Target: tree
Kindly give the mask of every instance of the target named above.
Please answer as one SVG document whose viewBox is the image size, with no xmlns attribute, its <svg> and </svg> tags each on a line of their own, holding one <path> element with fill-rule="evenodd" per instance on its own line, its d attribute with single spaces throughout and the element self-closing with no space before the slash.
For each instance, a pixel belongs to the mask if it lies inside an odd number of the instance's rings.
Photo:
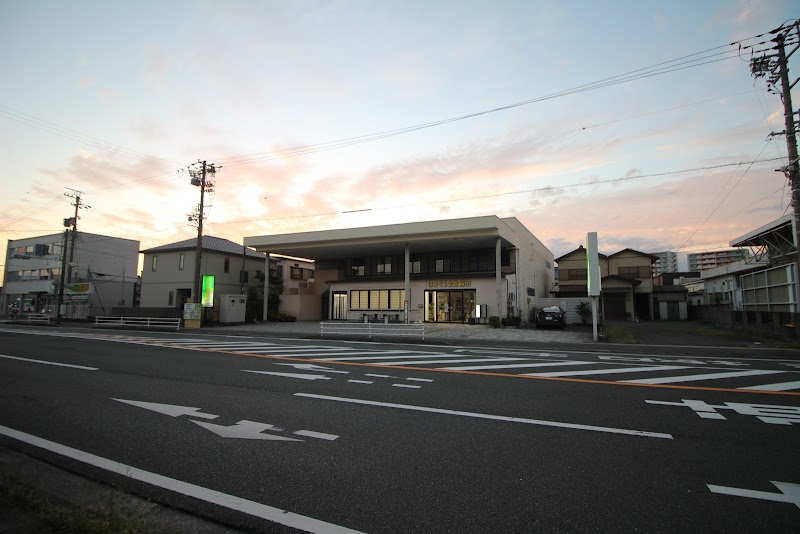
<svg viewBox="0 0 800 534">
<path fill-rule="evenodd" d="M 592 311 L 590 303 L 586 302 L 580 302 L 576 307 L 576 311 L 580 317 L 583 325 L 587 325 L 590 317 L 591 317 Z"/>
</svg>

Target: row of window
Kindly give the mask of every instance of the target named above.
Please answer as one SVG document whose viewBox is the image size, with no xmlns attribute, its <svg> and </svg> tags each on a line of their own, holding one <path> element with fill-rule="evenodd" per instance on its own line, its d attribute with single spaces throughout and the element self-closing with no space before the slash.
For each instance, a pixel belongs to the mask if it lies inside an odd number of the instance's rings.
<svg viewBox="0 0 800 534">
<path fill-rule="evenodd" d="M 54 255 L 61 255 L 62 245 L 61 243 L 52 243 L 50 244 L 37 244 L 20 247 L 12 247 L 9 249 L 10 255 L 31 256 L 36 257 Z"/>
<path fill-rule="evenodd" d="M 51 269 L 39 269 L 15 271 L 8 271 L 6 274 L 6 282 L 16 282 L 42 280 L 57 280 L 60 278 L 61 268 L 53 268 Z"/>
<path fill-rule="evenodd" d="M 638 266 L 622 267 L 623 266 L 617 268 L 617 274 L 622 277 L 642 279 L 648 279 L 652 277 L 651 269 L 647 266 Z M 559 271 L 559 279 L 563 281 L 569 280 L 580 281 L 586 281 L 587 277 L 587 269 L 564 269 Z"/>
<path fill-rule="evenodd" d="M 404 310 L 405 290 L 393 290 L 350 290 L 350 310 Z"/>
<path fill-rule="evenodd" d="M 463 273 L 494 272 L 496 268 L 496 254 L 494 249 L 411 254 L 410 260 L 410 274 Z M 347 278 L 356 278 L 360 277 L 401 275 L 405 274 L 405 255 L 382 255 L 350 259 L 346 261 L 345 273 Z M 510 252 L 504 249 L 501 253 L 501 266 L 510 266 Z"/>
</svg>

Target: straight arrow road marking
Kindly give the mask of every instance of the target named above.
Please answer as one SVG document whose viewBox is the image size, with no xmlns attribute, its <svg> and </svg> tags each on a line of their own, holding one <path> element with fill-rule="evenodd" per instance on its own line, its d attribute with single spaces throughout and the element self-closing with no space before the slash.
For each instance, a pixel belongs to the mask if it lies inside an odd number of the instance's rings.
<svg viewBox="0 0 800 534">
<path fill-rule="evenodd" d="M 287 437 L 260 433 L 265 430 L 283 431 L 273 425 L 244 420 L 230 426 L 218 425 L 210 423 L 192 420 L 192 422 L 224 438 L 253 439 L 283 441 L 291 441 L 296 442 L 301 440 Z"/>
<path fill-rule="evenodd" d="M 296 373 L 290 373 L 270 372 L 266 371 L 246 370 L 241 370 L 244 372 L 269 375 L 276 376 L 299 379 L 308 380 L 330 380 L 330 377 L 322 375 L 316 375 Z"/>
<path fill-rule="evenodd" d="M 365 400 L 304 393 L 295 393 L 294 396 L 329 401 L 373 406 L 448 415 L 509 422 L 543 426 L 555 427 L 635 436 L 666 439 L 673 439 L 672 434 L 658 433 L 609 427 L 604 427 L 552 421 L 528 419 L 524 418 L 486 414 L 462 411 L 444 409 Z"/>
<path fill-rule="evenodd" d="M 206 414 L 198 411 L 202 408 L 146 402 L 112 398 L 113 400 L 174 417 L 178 417 L 184 415 L 206 419 L 215 419 L 219 417 L 218 415 Z"/>
<path fill-rule="evenodd" d="M 780 502 L 795 504 L 800 509 L 800 485 L 792 483 L 776 481 L 770 481 L 782 493 L 777 493 L 713 485 L 707 484 L 709 490 L 715 493 Z"/>
<path fill-rule="evenodd" d="M 335 370 L 331 368 L 319 365 L 313 364 L 284 363 L 279 363 L 276 365 L 290 366 L 302 370 L 319 371 L 323 371 L 332 373 L 345 374 L 350 374 L 350 371 L 345 371 Z"/>
</svg>

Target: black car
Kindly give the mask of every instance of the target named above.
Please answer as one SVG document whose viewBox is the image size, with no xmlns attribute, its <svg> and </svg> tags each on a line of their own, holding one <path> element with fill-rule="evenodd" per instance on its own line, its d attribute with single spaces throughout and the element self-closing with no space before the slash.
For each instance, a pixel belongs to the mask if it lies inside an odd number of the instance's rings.
<svg viewBox="0 0 800 534">
<path fill-rule="evenodd" d="M 536 316 L 536 327 L 538 328 L 542 326 L 551 327 L 564 328 L 566 325 L 566 310 L 559 306 L 549 306 L 541 309 Z"/>
</svg>

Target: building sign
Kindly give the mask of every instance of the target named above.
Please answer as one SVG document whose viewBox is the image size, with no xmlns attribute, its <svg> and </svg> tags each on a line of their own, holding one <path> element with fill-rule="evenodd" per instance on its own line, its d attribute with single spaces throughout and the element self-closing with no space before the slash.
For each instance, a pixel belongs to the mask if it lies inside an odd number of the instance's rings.
<svg viewBox="0 0 800 534">
<path fill-rule="evenodd" d="M 93 285 L 89 283 L 73 283 L 69 284 L 65 284 L 64 288 L 66 294 L 71 295 L 84 295 L 90 293 L 92 293 Z"/>
<path fill-rule="evenodd" d="M 587 288 L 588 296 L 593 297 L 598 297 L 601 293 L 601 277 L 598 253 L 597 232 L 588 232 L 586 240 L 586 253 L 587 275 Z"/>
<path fill-rule="evenodd" d="M 201 302 L 203 307 L 213 307 L 214 302 L 215 275 L 203 275 L 202 277 Z"/>
<path fill-rule="evenodd" d="M 202 306 L 198 304 L 194 303 L 184 303 L 183 318 L 185 320 L 192 320 L 201 321 L 201 314 Z"/>
<path fill-rule="evenodd" d="M 471 287 L 471 280 L 458 279 L 456 280 L 432 280 L 428 281 L 428 288 L 460 288 Z"/>
</svg>

